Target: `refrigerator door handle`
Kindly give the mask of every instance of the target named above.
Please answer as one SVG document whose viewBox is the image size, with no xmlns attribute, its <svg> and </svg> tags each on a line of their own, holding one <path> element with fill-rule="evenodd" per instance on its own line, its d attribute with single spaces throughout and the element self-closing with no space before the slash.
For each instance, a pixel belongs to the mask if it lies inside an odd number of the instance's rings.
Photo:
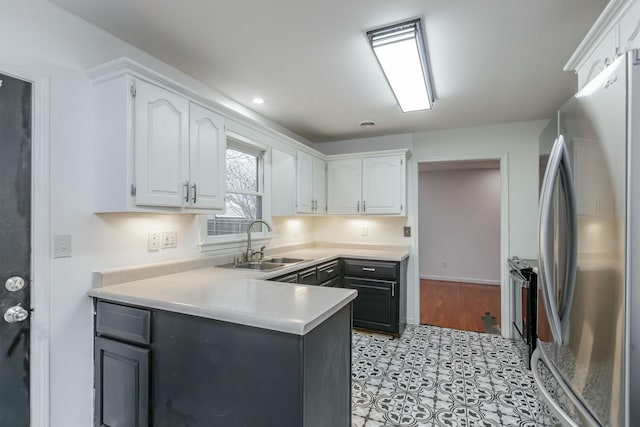
<svg viewBox="0 0 640 427">
<path fill-rule="evenodd" d="M 566 223 L 568 226 L 566 232 L 567 249 L 566 254 L 567 268 L 564 280 L 566 285 L 562 300 L 559 303 L 558 312 L 560 321 L 561 333 L 562 338 L 567 338 L 570 314 L 575 287 L 576 275 L 578 238 L 577 221 L 576 195 L 574 185 L 569 154 L 563 138 L 561 145 L 561 158 L 559 174 L 565 189 Z"/>
<path fill-rule="evenodd" d="M 553 364 L 549 362 L 546 354 L 538 347 L 534 352 L 531 359 L 531 371 L 541 396 L 550 410 L 561 422 L 563 426 L 576 427 L 583 425 L 596 427 L 601 425 L 597 421 L 577 398 L 562 378 Z M 579 413 L 581 420 L 584 424 L 579 424 L 570 417 L 546 388 L 540 374 L 538 362 L 542 362 L 547 368 L 571 403 Z"/>
<path fill-rule="evenodd" d="M 553 281 L 552 272 L 553 260 L 547 256 L 553 252 L 554 242 L 554 232 L 551 219 L 553 212 L 553 191 L 560 168 L 564 143 L 564 139 L 561 134 L 556 140 L 550 153 L 548 165 L 545 172 L 540 196 L 539 217 L 538 247 L 541 291 L 542 292 L 550 328 L 555 342 L 562 343 L 563 338 L 560 323 L 559 312 L 555 296 L 551 292 L 550 286 Z"/>
</svg>

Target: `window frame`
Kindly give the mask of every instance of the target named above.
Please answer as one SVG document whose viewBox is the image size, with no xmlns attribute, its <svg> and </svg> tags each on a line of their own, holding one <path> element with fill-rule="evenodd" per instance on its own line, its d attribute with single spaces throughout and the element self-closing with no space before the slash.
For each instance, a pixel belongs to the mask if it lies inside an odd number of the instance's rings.
<svg viewBox="0 0 640 427">
<path fill-rule="evenodd" d="M 226 139 L 226 149 L 231 149 L 252 155 L 258 157 L 258 164 L 257 191 L 231 191 L 231 193 L 251 195 L 261 197 L 262 220 L 272 223 L 271 219 L 270 198 L 265 183 L 268 182 L 267 176 L 268 170 L 268 156 L 269 152 L 268 147 L 255 141 L 230 131 L 226 131 L 225 135 Z M 201 252 L 229 252 L 246 249 L 247 233 L 230 234 L 213 236 L 208 235 L 208 216 L 217 214 L 214 212 L 204 215 L 200 215 L 199 227 L 200 229 L 200 239 L 199 246 Z M 263 242 L 271 238 L 271 234 L 263 224 L 261 232 L 252 231 L 252 242 Z M 226 161 L 225 164 L 225 201 L 227 192 L 226 187 Z"/>
</svg>

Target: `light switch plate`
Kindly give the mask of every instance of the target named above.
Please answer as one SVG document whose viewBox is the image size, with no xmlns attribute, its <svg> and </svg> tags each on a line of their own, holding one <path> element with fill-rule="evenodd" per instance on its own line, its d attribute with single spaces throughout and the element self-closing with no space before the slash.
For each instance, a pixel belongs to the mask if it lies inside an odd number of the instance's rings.
<svg viewBox="0 0 640 427">
<path fill-rule="evenodd" d="M 162 247 L 163 249 L 168 248 L 176 248 L 177 246 L 177 231 L 167 231 L 162 233 Z"/>
<path fill-rule="evenodd" d="M 411 235 L 411 227 L 406 227 L 405 225 L 404 230 L 404 237 L 410 237 Z"/>
<path fill-rule="evenodd" d="M 54 253 L 53 257 L 58 258 L 71 257 L 71 235 L 54 235 Z"/>
</svg>

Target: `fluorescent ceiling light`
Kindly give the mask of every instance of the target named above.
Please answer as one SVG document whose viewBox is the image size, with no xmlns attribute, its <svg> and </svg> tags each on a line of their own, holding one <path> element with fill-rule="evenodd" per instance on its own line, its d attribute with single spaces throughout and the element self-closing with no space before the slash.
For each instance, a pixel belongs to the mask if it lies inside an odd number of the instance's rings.
<svg viewBox="0 0 640 427">
<path fill-rule="evenodd" d="M 264 104 L 264 99 L 257 97 L 252 99 L 255 104 Z"/>
<path fill-rule="evenodd" d="M 434 100 L 425 42 L 423 38 L 421 20 L 415 19 L 405 22 L 369 31 L 367 33 L 371 46 L 390 86 L 403 112 L 423 110 L 432 108 Z"/>
</svg>

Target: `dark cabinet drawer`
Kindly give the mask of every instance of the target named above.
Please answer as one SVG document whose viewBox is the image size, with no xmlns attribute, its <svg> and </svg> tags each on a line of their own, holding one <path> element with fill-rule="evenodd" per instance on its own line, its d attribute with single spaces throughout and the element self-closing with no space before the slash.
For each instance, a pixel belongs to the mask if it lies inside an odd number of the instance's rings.
<svg viewBox="0 0 640 427">
<path fill-rule="evenodd" d="M 303 284 L 316 285 L 317 283 L 317 271 L 316 267 L 315 267 L 305 270 L 304 270 L 298 273 L 298 282 L 299 284 Z"/>
<path fill-rule="evenodd" d="M 98 301 L 96 309 L 96 334 L 100 336 L 106 336 L 126 341 L 148 345 L 150 342 L 150 312 L 146 310 Z"/>
<path fill-rule="evenodd" d="M 317 271 L 317 283 L 321 284 L 340 275 L 340 267 L 338 260 L 318 266 Z"/>
<path fill-rule="evenodd" d="M 344 261 L 344 275 L 347 276 L 363 277 L 367 278 L 387 280 L 398 280 L 399 273 L 398 268 L 398 264 L 394 262 L 371 261 L 348 259 Z"/>
</svg>

